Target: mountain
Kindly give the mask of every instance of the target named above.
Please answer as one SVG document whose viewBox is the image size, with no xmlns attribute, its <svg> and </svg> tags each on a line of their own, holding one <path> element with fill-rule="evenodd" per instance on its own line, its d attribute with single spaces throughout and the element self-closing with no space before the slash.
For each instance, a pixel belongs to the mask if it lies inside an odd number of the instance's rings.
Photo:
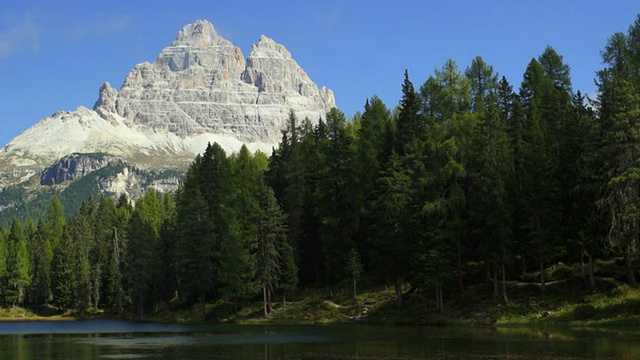
<svg viewBox="0 0 640 360">
<path fill-rule="evenodd" d="M 331 90 L 318 87 L 295 61 L 287 49 L 266 36 L 261 36 L 246 59 L 239 48 L 218 34 L 211 23 L 205 20 L 199 20 L 182 28 L 171 45 L 163 49 L 153 63 L 144 62 L 137 65 L 129 72 L 118 91 L 108 83 L 100 85 L 98 98 L 92 110 L 81 106 L 75 110 L 56 112 L 23 132 L 0 150 L 0 190 L 13 194 L 20 188 L 52 191 L 46 187 L 54 186 L 58 189 L 103 168 L 114 161 L 121 163 L 122 173 L 114 174 L 122 177 L 124 170 L 142 172 L 183 171 L 196 154 L 203 152 L 209 142 L 217 142 L 228 152 L 237 151 L 243 143 L 251 150 L 261 150 L 268 153 L 276 145 L 291 110 L 301 119 L 308 118 L 314 122 L 323 117 L 336 103 Z M 80 161 L 95 161 L 97 153 L 104 159 L 79 173 L 72 169 Z M 71 178 L 48 176 L 53 172 L 74 174 Z M 12 207 L 0 198 L 0 212 Z M 131 193 L 125 186 L 116 193 Z"/>
</svg>

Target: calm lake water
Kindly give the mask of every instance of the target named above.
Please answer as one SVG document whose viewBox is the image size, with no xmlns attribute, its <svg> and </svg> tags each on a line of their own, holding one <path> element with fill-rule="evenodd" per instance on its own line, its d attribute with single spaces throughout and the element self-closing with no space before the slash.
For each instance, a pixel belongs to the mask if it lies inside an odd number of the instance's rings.
<svg viewBox="0 0 640 360">
<path fill-rule="evenodd" d="M 517 329 L 475 329 L 369 326 L 237 326 L 230 325 L 196 326 L 169 324 L 139 323 L 107 320 L 92 320 L 88 321 L 0 323 L 0 359 L 272 359 L 508 359 L 640 359 L 640 332 L 634 329 L 567 330 Z"/>
</svg>

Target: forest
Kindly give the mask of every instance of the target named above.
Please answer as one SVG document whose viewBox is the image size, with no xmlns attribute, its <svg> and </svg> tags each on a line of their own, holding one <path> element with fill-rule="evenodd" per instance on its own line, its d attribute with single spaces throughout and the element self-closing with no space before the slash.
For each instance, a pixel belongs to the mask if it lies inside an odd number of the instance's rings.
<svg viewBox="0 0 640 360">
<path fill-rule="evenodd" d="M 85 200 L 75 215 L 66 218 L 59 198 L 54 198 L 42 219 L 14 219 L 10 228 L 0 231 L 0 302 L 6 306 L 54 306 L 62 310 L 106 309 L 112 312 L 132 311 L 140 318 L 159 309 L 196 306 L 205 314 L 205 304 L 219 300 L 236 309 L 249 301 L 263 301 L 265 315 L 271 311 L 272 295 L 282 297 L 297 288 L 332 288 L 364 282 L 394 286 L 398 308 L 407 289 L 433 302 L 428 311 L 443 312 L 447 298 L 455 294 L 463 296 L 470 282 L 487 282 L 493 298 L 509 302 L 506 280 L 519 280 L 534 272 L 542 293 L 546 292 L 547 269 L 558 264 L 579 264 L 587 287 L 595 287 L 594 265 L 598 259 L 618 259 L 623 265 L 618 278 L 635 287 L 640 224 L 640 16 L 625 33 L 613 33 L 601 53 L 604 67 L 596 72 L 597 95 L 592 100 L 572 87 L 570 68 L 550 45 L 528 63 L 518 89 L 478 56 L 462 72 L 454 60 L 448 60 L 416 89 L 405 71 L 399 104 L 390 109 L 375 95 L 365 101 L 364 110 L 349 120 L 337 108 L 315 123 L 291 113 L 278 148 L 272 154 L 250 153 L 245 146 L 235 154 L 226 154 L 218 144 L 210 144 L 188 169 L 181 189 L 174 194 L 149 191 L 134 203 L 122 195 L 117 201 L 106 197 Z"/>
</svg>

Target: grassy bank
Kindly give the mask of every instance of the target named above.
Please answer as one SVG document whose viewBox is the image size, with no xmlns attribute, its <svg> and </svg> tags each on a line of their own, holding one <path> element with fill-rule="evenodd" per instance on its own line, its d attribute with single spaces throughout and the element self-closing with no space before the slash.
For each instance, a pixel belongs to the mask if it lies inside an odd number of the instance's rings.
<svg viewBox="0 0 640 360">
<path fill-rule="evenodd" d="M 208 305 L 204 319 L 198 307 L 175 310 L 164 310 L 150 316 L 149 320 L 174 322 L 260 324 L 333 324 L 338 323 L 424 325 L 434 326 L 449 325 L 459 326 L 532 327 L 566 326 L 575 327 L 610 326 L 635 326 L 640 324 L 640 289 L 618 284 L 610 279 L 599 279 L 596 290 L 587 290 L 582 279 L 548 282 L 546 294 L 541 295 L 539 286 L 534 283 L 511 283 L 508 290 L 509 302 L 505 304 L 502 299 L 494 299 L 487 284 L 468 287 L 464 296 L 455 294 L 446 300 L 444 313 L 436 312 L 430 294 L 423 295 L 406 287 L 401 308 L 396 307 L 394 289 L 383 287 L 365 289 L 354 299 L 348 291 L 321 289 L 302 291 L 290 295 L 287 301 L 277 297 L 273 304 L 274 311 L 265 318 L 261 302 L 250 302 L 240 309 L 220 302 Z"/>
<path fill-rule="evenodd" d="M 266 318 L 259 298 L 246 303 L 241 307 L 221 301 L 207 304 L 204 318 L 198 306 L 183 308 L 169 305 L 165 308 L 157 309 L 145 316 L 144 321 L 191 323 L 283 324 L 320 324 L 343 323 L 427 325 L 517 327 L 539 327 L 562 326 L 577 327 L 610 326 L 640 326 L 640 289 L 630 287 L 610 278 L 598 278 L 595 289 L 591 290 L 580 277 L 572 277 L 568 279 L 549 281 L 545 294 L 541 293 L 539 284 L 532 282 L 511 282 L 507 283 L 508 302 L 492 296 L 491 284 L 480 284 L 466 287 L 464 297 L 456 292 L 450 292 L 445 300 L 445 310 L 441 313 L 435 311 L 433 298 L 430 293 L 422 293 L 406 287 L 403 299 L 403 307 L 395 307 L 396 297 L 391 287 L 369 287 L 362 290 L 355 299 L 347 286 L 330 289 L 302 289 L 287 295 L 286 301 L 282 295 L 274 295 L 273 310 Z M 36 310 L 13 307 L 0 310 L 0 321 L 67 321 L 80 318 L 114 318 L 135 319 L 135 313 L 118 314 L 100 311 L 88 311 L 82 315 L 72 312 L 63 313 L 52 307 L 46 307 Z"/>
</svg>

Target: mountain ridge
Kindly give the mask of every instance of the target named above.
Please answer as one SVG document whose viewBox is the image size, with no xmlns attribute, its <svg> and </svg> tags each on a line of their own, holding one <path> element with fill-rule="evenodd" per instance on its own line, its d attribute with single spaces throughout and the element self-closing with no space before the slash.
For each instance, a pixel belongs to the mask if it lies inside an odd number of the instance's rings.
<svg viewBox="0 0 640 360">
<path fill-rule="evenodd" d="M 300 118 L 308 118 L 314 123 L 336 105 L 332 90 L 318 87 L 295 61 L 284 46 L 263 35 L 252 47 L 251 53 L 245 58 L 240 49 L 218 34 L 212 24 L 206 20 L 198 20 L 181 28 L 173 42 L 162 50 L 153 62 L 143 62 L 134 66 L 126 76 L 119 90 L 106 83 L 100 85 L 98 97 L 92 110 L 82 106 L 72 111 L 59 111 L 43 119 L 17 136 L 0 150 L 0 189 L 19 184 L 40 173 L 63 157 L 75 153 L 107 153 L 141 169 L 185 168 L 209 143 L 217 142 L 228 152 L 236 151 L 244 144 L 252 151 L 269 152 L 276 145 L 291 110 Z"/>
</svg>

